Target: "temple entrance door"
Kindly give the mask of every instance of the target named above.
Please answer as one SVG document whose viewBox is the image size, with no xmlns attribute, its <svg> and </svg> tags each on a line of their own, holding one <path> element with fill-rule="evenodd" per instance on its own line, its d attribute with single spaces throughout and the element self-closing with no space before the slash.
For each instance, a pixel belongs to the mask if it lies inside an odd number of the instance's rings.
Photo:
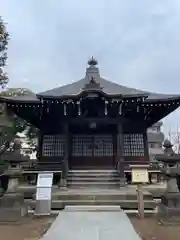
<svg viewBox="0 0 180 240">
<path fill-rule="evenodd" d="M 114 164 L 114 145 L 113 136 L 110 134 L 92 134 L 86 135 L 81 134 L 83 135 L 73 135 L 72 138 L 72 155 L 69 162 L 69 167 L 72 168 L 103 168 L 113 168 Z"/>
</svg>

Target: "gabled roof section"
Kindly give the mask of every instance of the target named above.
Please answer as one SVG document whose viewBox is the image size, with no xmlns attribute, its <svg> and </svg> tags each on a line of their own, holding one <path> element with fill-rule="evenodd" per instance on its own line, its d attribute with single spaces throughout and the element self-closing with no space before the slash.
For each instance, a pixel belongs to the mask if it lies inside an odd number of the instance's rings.
<svg viewBox="0 0 180 240">
<path fill-rule="evenodd" d="M 60 87 L 50 90 L 36 94 L 39 96 L 46 97 L 53 97 L 72 96 L 70 95 L 74 96 L 80 94 L 85 85 L 86 83 L 87 85 L 87 79 L 85 78 L 76 82 Z M 102 88 L 102 90 L 105 94 L 110 95 L 118 96 L 121 95 L 133 95 L 146 95 L 146 92 L 145 92 L 131 88 L 126 87 L 109 81 L 100 77 L 101 78 L 96 79 L 96 82 L 99 83 Z"/>
<path fill-rule="evenodd" d="M 92 58 L 92 62 L 90 61 L 88 62 L 89 66 L 86 70 L 86 74 L 84 78 L 83 78 L 78 81 L 59 87 L 43 92 L 38 93 L 37 96 L 41 98 L 57 98 L 70 97 L 74 97 L 80 95 L 84 90 L 85 86 L 93 80 L 94 81 L 100 86 L 101 90 L 105 95 L 115 97 L 132 97 L 145 96 L 147 102 L 156 101 L 175 99 L 180 99 L 180 95 L 169 95 L 150 92 L 137 89 L 131 88 L 112 82 L 109 81 L 101 77 L 99 73 L 99 69 L 96 67 L 97 63 L 97 61 Z"/>
<path fill-rule="evenodd" d="M 80 96 L 83 92 L 88 91 L 98 91 L 102 93 L 106 96 L 111 98 L 126 98 L 141 97 L 145 97 L 145 103 L 147 103 L 171 100 L 180 100 L 180 95 L 169 95 L 149 92 L 137 89 L 131 88 L 109 81 L 105 79 L 100 76 L 99 69 L 96 65 L 97 65 L 97 61 L 93 58 L 88 61 L 89 66 L 86 70 L 85 77 L 75 82 L 43 92 L 35 94 L 29 94 L 20 96 L 10 97 L 12 96 L 4 97 L 0 97 L 0 101 L 6 101 L 6 102 L 10 101 L 30 103 L 40 103 L 41 98 L 64 99 L 72 98 Z"/>
<path fill-rule="evenodd" d="M 125 96 L 146 95 L 146 92 L 139 90 L 131 88 L 126 87 L 113 82 L 111 82 L 101 77 L 99 73 L 99 69 L 98 69 L 95 64 L 91 65 L 86 69 L 86 73 L 85 77 L 80 80 L 67 85 L 66 85 L 56 88 L 43 92 L 37 94 L 37 96 L 44 97 L 60 98 L 64 96 L 75 96 L 80 94 L 84 90 L 85 86 L 93 80 L 94 81 L 99 85 L 103 93 L 107 95 L 118 96 L 122 95 Z"/>
</svg>

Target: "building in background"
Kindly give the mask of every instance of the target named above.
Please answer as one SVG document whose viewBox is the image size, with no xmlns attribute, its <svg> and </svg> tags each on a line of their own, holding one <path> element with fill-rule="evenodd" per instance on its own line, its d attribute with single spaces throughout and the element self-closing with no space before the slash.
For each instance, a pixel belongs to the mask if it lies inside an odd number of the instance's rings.
<svg viewBox="0 0 180 240">
<path fill-rule="evenodd" d="M 36 155 L 37 153 L 34 146 L 33 148 L 32 145 L 31 145 L 29 140 L 26 134 L 26 131 L 23 132 L 19 133 L 16 134 L 16 135 L 19 140 L 21 144 L 21 154 L 25 156 L 29 156 L 30 159 L 36 159 Z"/>
<path fill-rule="evenodd" d="M 162 154 L 163 154 L 163 151 L 162 144 L 164 140 L 164 134 L 161 130 L 161 128 L 163 124 L 162 122 L 156 122 L 152 127 L 148 128 L 147 134 L 149 150 L 150 161 L 154 159 L 155 155 Z"/>
</svg>

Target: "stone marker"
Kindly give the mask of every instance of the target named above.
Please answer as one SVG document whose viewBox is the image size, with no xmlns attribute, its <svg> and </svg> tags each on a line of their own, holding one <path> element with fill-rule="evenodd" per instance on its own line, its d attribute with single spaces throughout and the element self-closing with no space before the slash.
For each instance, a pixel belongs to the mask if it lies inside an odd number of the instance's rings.
<svg viewBox="0 0 180 240">
<path fill-rule="evenodd" d="M 44 236 L 40 239 L 45 240 L 57 240 L 61 239 L 66 240 L 72 240 L 76 239 L 81 240 L 117 240 L 121 239 L 132 240 L 142 240 L 135 231 L 130 221 L 125 213 L 119 207 L 115 206 L 88 206 L 83 207 L 77 206 L 68 206 L 65 210 L 60 212 L 58 216 Z"/>
</svg>

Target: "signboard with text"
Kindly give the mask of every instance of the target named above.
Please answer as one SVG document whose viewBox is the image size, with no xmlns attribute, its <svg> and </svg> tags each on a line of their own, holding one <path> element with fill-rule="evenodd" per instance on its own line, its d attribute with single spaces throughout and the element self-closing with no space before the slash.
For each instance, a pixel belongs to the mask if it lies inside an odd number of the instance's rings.
<svg viewBox="0 0 180 240">
<path fill-rule="evenodd" d="M 37 175 L 39 176 L 38 177 L 36 189 L 36 215 L 49 215 L 51 212 L 51 199 L 52 189 L 53 177 L 53 173 L 41 173 Z"/>
<path fill-rule="evenodd" d="M 147 168 L 132 168 L 132 182 L 135 183 L 145 183 L 149 182 L 149 179 L 148 172 Z"/>
</svg>

